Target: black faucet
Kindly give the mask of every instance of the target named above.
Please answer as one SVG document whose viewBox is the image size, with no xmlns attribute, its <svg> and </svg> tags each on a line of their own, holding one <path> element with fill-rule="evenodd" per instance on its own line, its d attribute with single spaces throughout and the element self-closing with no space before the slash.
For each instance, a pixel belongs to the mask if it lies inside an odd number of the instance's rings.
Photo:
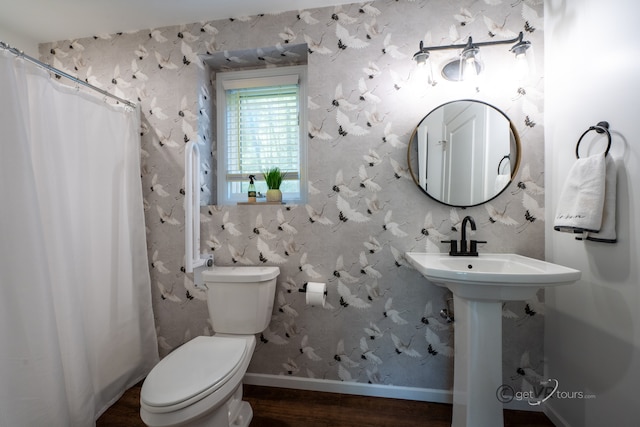
<svg viewBox="0 0 640 427">
<path fill-rule="evenodd" d="M 470 240 L 469 250 L 467 247 L 467 243 L 466 232 L 467 224 L 471 225 L 471 230 L 474 231 L 476 230 L 476 224 L 474 220 L 471 216 L 466 216 L 463 220 L 461 226 L 461 232 L 460 249 L 458 250 L 457 244 L 456 240 L 443 241 L 443 243 L 449 243 L 451 244 L 449 255 L 452 256 L 478 256 L 477 247 L 477 243 L 488 243 L 485 241 Z"/>
</svg>

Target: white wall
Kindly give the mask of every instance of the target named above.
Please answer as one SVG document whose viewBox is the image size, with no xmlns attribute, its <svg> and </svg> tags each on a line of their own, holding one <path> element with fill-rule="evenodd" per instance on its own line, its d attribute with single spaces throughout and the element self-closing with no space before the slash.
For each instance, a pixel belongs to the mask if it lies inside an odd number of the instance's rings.
<svg viewBox="0 0 640 427">
<path fill-rule="evenodd" d="M 546 292 L 547 312 L 545 330 L 545 352 L 547 359 L 547 376 L 559 380 L 559 390 L 595 395 L 590 399 L 552 399 L 546 402 L 546 413 L 558 424 L 578 427 L 613 426 L 637 426 L 640 421 L 638 390 L 640 383 L 640 294 L 639 271 L 640 209 L 640 53 L 636 32 L 640 6 L 637 0 L 546 0 L 545 4 L 546 122 L 546 254 L 548 260 L 581 269 L 584 275 L 579 283 Z M 575 160 L 574 151 L 577 140 L 587 128 L 602 120 L 610 121 L 613 138 L 611 154 L 618 160 L 618 244 L 578 243 L 571 235 L 552 231 L 552 220 L 567 171 Z"/>
<path fill-rule="evenodd" d="M 0 25 L 0 40 L 14 47 L 23 51 L 27 54 L 36 58 L 39 56 L 38 49 L 38 44 L 36 40 L 23 34 L 20 34 L 7 28 L 1 27 Z"/>
</svg>

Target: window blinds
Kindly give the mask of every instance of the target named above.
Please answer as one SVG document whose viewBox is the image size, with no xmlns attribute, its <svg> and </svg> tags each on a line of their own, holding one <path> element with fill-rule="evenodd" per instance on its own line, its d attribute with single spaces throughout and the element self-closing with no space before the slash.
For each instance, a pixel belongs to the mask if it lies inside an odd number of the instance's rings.
<svg viewBox="0 0 640 427">
<path fill-rule="evenodd" d="M 299 84 L 286 84 L 277 86 L 261 86 L 226 90 L 226 116 L 227 182 L 244 181 L 251 173 L 261 177 L 263 171 L 276 166 L 286 173 L 286 179 L 298 179 L 300 162 L 299 139 L 300 135 L 299 124 Z"/>
</svg>

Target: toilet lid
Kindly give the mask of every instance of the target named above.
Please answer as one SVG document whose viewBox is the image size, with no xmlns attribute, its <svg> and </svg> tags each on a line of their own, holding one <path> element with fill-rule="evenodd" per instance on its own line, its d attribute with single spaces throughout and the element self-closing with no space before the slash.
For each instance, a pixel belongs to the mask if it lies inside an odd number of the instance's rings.
<svg viewBox="0 0 640 427">
<path fill-rule="evenodd" d="M 200 336 L 183 345 L 161 360 L 159 364 L 154 367 L 145 380 L 141 392 L 141 399 L 146 405 L 158 407 L 176 405 L 206 391 L 210 393 L 222 386 L 236 371 L 246 351 L 246 340 L 240 338 L 226 337 L 208 337 Z"/>
</svg>

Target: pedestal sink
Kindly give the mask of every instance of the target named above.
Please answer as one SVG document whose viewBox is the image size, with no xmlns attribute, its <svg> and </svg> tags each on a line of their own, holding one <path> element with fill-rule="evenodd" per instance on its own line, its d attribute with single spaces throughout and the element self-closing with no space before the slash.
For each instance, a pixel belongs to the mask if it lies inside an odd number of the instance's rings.
<svg viewBox="0 0 640 427">
<path fill-rule="evenodd" d="M 447 254 L 408 252 L 404 256 L 413 267 L 434 284 L 447 287 L 454 294 L 455 319 L 454 390 L 452 427 L 503 427 L 503 405 L 496 394 L 502 383 L 502 302 L 531 299 L 540 288 L 573 283 L 581 278 L 581 271 L 515 254 L 481 254 L 477 256 L 451 256 Z"/>
</svg>

